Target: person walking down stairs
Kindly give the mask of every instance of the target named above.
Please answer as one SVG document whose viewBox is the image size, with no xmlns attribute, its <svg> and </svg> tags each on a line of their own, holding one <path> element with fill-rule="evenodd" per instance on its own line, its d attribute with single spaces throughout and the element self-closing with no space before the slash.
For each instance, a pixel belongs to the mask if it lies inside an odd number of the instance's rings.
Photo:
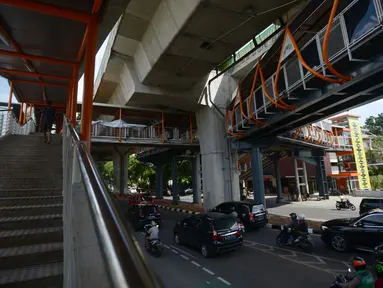
<svg viewBox="0 0 383 288">
<path fill-rule="evenodd" d="M 42 112 L 41 115 L 43 122 L 43 128 L 45 143 L 46 143 L 50 144 L 51 140 L 51 132 L 55 114 L 55 111 L 53 107 L 51 107 L 51 102 L 49 101 L 47 101 L 47 105 Z"/>
<path fill-rule="evenodd" d="M 63 176 L 62 167 L 62 148 L 60 136 L 53 135 L 49 146 L 41 146 L 41 134 L 24 136 L 18 135 L 8 135 L 0 139 L 0 287 L 48 287 L 52 288 L 63 287 L 63 223 L 62 216 L 63 212 L 62 189 Z"/>
</svg>

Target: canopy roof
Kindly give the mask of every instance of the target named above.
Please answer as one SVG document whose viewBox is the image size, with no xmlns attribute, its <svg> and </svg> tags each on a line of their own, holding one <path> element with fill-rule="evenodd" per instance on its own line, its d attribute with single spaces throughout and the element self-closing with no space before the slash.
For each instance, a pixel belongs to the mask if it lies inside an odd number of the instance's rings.
<svg viewBox="0 0 383 288">
<path fill-rule="evenodd" d="M 79 1 L 57 0 L 0 0 L 0 75 L 12 81 L 16 98 L 20 102 L 27 102 L 36 106 L 43 105 L 46 100 L 51 100 L 54 104 L 65 106 L 67 101 L 70 81 L 74 76 L 73 71 L 76 66 L 81 70 L 86 43 L 85 38 L 88 23 L 92 14 L 99 13 L 99 26 L 97 38 L 97 51 L 120 16 L 123 12 L 130 0 L 83 0 Z"/>
</svg>

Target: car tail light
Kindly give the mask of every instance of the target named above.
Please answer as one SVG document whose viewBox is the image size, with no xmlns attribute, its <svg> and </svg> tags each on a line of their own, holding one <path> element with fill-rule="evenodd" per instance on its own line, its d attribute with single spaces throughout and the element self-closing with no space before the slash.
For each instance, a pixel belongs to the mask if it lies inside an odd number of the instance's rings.
<svg viewBox="0 0 383 288">
<path fill-rule="evenodd" d="M 221 239 L 224 237 L 222 235 L 218 235 L 216 231 L 217 230 L 213 230 L 212 235 L 212 237 L 211 237 L 213 241 L 218 240 L 216 239 Z"/>
<path fill-rule="evenodd" d="M 235 235 L 240 236 L 241 235 L 241 231 L 239 229 L 235 234 Z"/>
<path fill-rule="evenodd" d="M 254 217 L 252 213 L 250 211 L 249 214 L 250 221 L 254 221 Z"/>
</svg>

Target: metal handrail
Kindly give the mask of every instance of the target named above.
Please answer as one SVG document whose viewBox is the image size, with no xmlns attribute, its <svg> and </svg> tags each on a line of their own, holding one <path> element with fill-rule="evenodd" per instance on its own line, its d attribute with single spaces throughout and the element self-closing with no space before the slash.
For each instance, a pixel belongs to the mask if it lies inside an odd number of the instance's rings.
<svg viewBox="0 0 383 288">
<path fill-rule="evenodd" d="M 80 142 L 79 137 L 69 120 L 65 118 L 65 124 L 70 133 L 75 150 L 86 192 L 93 220 L 99 240 L 103 256 L 106 262 L 107 271 L 113 284 L 113 287 L 123 288 L 132 287 L 153 288 L 162 287 L 144 260 L 137 246 L 135 239 L 132 238 L 134 231 L 129 231 L 114 202 L 104 183 L 88 150 L 85 143 Z"/>
</svg>

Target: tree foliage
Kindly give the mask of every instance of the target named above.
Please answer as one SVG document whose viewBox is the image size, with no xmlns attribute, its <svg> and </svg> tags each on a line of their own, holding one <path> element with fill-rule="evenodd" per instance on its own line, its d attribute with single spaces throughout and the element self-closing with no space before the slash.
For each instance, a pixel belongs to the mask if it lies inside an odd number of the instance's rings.
<svg viewBox="0 0 383 288">
<path fill-rule="evenodd" d="M 97 167 L 100 174 L 104 180 L 107 184 L 111 184 L 112 183 L 114 179 L 113 163 L 112 161 L 109 161 L 105 162 L 101 162 L 97 164 Z"/>
<path fill-rule="evenodd" d="M 379 113 L 377 117 L 373 116 L 368 117 L 366 120 L 364 128 L 368 129 L 371 133 L 379 136 L 383 136 L 383 113 Z"/>
<path fill-rule="evenodd" d="M 380 136 L 372 140 L 372 149 L 371 149 L 366 152 L 366 156 L 368 163 L 379 163 L 383 162 L 383 136 Z"/>
<path fill-rule="evenodd" d="M 146 163 L 138 161 L 135 154 L 131 155 L 129 159 L 128 171 L 128 181 L 130 185 L 134 184 L 140 186 L 138 187 L 146 188 L 150 188 L 155 181 L 155 173 L 154 166 L 150 163 Z"/>
</svg>

